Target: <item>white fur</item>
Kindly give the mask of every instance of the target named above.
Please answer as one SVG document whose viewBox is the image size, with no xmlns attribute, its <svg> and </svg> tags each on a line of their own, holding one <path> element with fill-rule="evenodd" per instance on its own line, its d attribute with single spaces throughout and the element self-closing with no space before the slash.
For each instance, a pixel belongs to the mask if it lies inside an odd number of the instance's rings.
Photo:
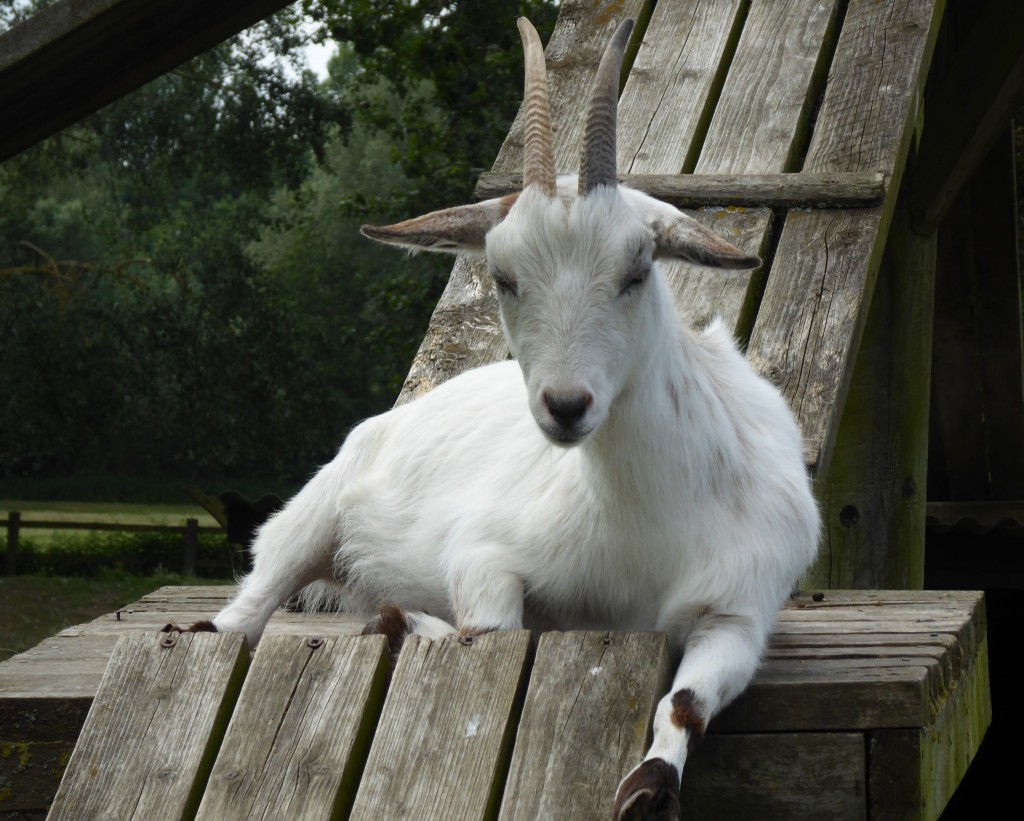
<svg viewBox="0 0 1024 821">
<path fill-rule="evenodd" d="M 605 187 L 577 200 L 572 178 L 560 181 L 560 197 L 551 200 L 529 187 L 502 221 L 487 234 L 484 252 L 496 276 L 516 282 L 518 295 L 500 297 L 503 327 L 516 360 L 463 373 L 416 401 L 369 420 L 354 429 L 335 459 L 262 529 L 253 547 L 255 566 L 232 603 L 213 620 L 220 630 L 242 630 L 255 645 L 274 609 L 301 587 L 317 580 L 338 580 L 368 616 L 381 601 L 433 614 L 430 635 L 443 635 L 438 618 L 472 630 L 537 626 L 665 631 L 682 659 L 672 689 L 691 691 L 705 721 L 741 692 L 754 674 L 778 610 L 814 556 L 820 523 L 802 459 L 800 433 L 779 391 L 755 374 L 721 323 L 699 334 L 681 326 L 653 256 L 664 254 L 653 220 L 683 218 L 677 210 L 637 192 Z M 688 731 L 674 726 L 668 695 L 658 709 L 651 753 L 683 771 Z M 548 410 L 544 395 L 590 395 L 589 406 L 569 441 L 556 442 L 558 427 Z M 644 284 L 622 293 L 631 266 L 650 271 Z"/>
</svg>

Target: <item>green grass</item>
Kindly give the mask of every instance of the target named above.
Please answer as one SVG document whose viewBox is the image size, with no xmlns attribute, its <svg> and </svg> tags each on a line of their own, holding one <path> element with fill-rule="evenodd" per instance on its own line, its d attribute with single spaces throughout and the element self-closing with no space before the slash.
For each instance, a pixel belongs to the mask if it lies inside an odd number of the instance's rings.
<svg viewBox="0 0 1024 821">
<path fill-rule="evenodd" d="M 151 576 L 134 576 L 122 575 L 114 571 L 92 579 L 33 576 L 0 577 L 0 598 L 3 602 L 0 612 L 0 661 L 29 649 L 44 639 L 68 627 L 83 623 L 116 610 L 161 586 L 172 584 L 224 584 L 219 580 L 186 578 L 169 573 Z"/>
</svg>

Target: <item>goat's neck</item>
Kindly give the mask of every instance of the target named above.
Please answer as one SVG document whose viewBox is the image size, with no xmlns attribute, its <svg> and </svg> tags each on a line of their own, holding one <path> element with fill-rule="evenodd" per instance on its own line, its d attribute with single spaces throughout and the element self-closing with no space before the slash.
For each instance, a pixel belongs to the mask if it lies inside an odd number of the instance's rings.
<svg viewBox="0 0 1024 821">
<path fill-rule="evenodd" d="M 620 496 L 636 494 L 659 496 L 665 491 L 664 482 L 670 479 L 677 486 L 670 492 L 673 498 L 679 494 L 679 484 L 704 470 L 708 455 L 715 447 L 721 425 L 720 399 L 715 392 L 714 379 L 706 371 L 707 354 L 691 331 L 681 326 L 669 296 L 658 320 L 658 333 L 649 355 L 614 403 L 604 424 L 583 446 L 582 456 L 597 486 Z"/>
</svg>

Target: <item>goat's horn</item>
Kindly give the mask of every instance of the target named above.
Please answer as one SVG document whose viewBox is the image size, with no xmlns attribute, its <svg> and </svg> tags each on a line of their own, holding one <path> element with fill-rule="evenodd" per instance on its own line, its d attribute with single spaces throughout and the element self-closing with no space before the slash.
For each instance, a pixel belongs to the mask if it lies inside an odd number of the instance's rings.
<svg viewBox="0 0 1024 821">
<path fill-rule="evenodd" d="M 600 185 L 617 185 L 616 162 L 616 121 L 620 72 L 624 52 L 634 24 L 632 19 L 626 19 L 618 27 L 606 48 L 594 79 L 584 132 L 578 192 L 581 197 Z"/>
<path fill-rule="evenodd" d="M 522 38 L 525 60 L 525 86 L 524 189 L 532 184 L 537 184 L 548 197 L 555 197 L 557 192 L 554 166 L 553 135 L 549 110 L 546 73 L 543 48 L 537 31 L 525 17 L 520 17 L 517 24 Z"/>
</svg>

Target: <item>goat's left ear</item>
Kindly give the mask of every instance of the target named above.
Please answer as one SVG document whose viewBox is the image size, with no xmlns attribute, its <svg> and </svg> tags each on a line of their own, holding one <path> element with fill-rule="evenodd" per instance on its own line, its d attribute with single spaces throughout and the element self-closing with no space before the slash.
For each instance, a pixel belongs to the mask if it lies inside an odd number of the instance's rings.
<svg viewBox="0 0 1024 821">
<path fill-rule="evenodd" d="M 748 254 L 725 240 L 689 216 L 677 211 L 674 215 L 659 215 L 650 222 L 656 244 L 655 257 L 675 257 L 709 267 L 729 269 L 751 269 L 761 266 L 761 260 L 758 256 Z"/>
<path fill-rule="evenodd" d="M 364 236 L 385 243 L 400 246 L 415 252 L 423 250 L 437 252 L 482 254 L 485 247 L 484 238 L 489 231 L 506 217 L 519 194 L 513 194 L 501 198 L 491 199 L 475 204 L 444 209 L 388 226 L 362 225 L 361 232 Z"/>
</svg>

